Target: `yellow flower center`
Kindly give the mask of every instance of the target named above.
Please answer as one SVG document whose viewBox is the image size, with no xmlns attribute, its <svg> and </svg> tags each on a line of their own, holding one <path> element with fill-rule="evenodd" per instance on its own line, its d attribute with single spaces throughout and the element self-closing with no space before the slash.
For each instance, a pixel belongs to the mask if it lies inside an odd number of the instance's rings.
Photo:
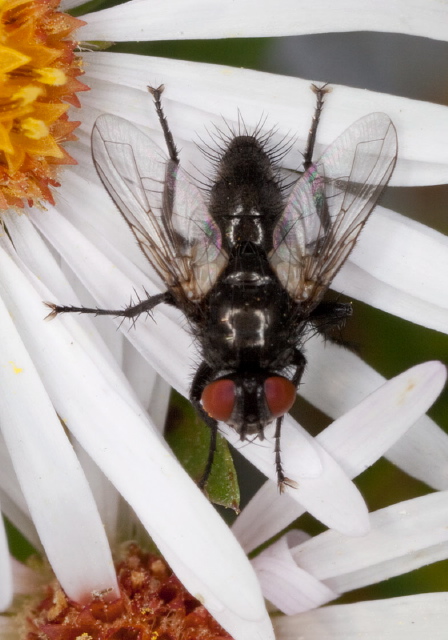
<svg viewBox="0 0 448 640">
<path fill-rule="evenodd" d="M 0 210 L 47 202 L 54 203 L 50 187 L 59 186 L 57 179 L 58 166 L 77 163 L 63 148 L 60 143 L 76 139 L 72 131 L 81 123 L 69 121 L 66 113 L 70 105 L 81 106 L 75 92 L 89 89 L 76 78 L 82 73 L 80 61 L 73 53 L 77 43 L 67 38 L 84 22 L 58 11 L 59 0 L 0 0 Z"/>
</svg>

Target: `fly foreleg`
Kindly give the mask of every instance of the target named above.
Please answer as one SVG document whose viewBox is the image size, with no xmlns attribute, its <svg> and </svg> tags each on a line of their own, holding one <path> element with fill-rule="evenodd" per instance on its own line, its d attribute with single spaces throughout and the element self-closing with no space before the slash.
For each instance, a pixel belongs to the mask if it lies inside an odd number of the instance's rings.
<svg viewBox="0 0 448 640">
<path fill-rule="evenodd" d="M 199 489 L 204 490 L 212 469 L 217 444 L 218 422 L 213 418 L 207 414 L 202 405 L 201 400 L 202 393 L 205 387 L 213 377 L 213 371 L 207 363 L 203 362 L 197 371 L 193 380 L 190 392 L 190 400 L 193 406 L 199 415 L 209 428 L 211 433 L 210 438 L 209 451 L 205 467 L 201 478 L 198 483 Z"/>
<path fill-rule="evenodd" d="M 275 440 L 275 463 L 278 487 L 280 493 L 283 493 L 286 486 L 293 488 L 297 488 L 297 484 L 292 480 L 286 477 L 284 473 L 281 458 L 281 428 L 284 416 L 282 416 L 276 419 L 276 426 L 274 438 Z M 302 352 L 296 349 L 294 355 L 293 365 L 296 369 L 292 378 L 291 382 L 297 386 L 299 385 L 306 365 L 306 359 Z"/>
<path fill-rule="evenodd" d="M 275 463 L 277 479 L 278 489 L 281 495 L 284 491 L 286 486 L 293 488 L 297 488 L 297 483 L 285 476 L 283 469 L 281 458 L 281 449 L 280 445 L 281 439 L 281 428 L 284 416 L 282 416 L 276 419 L 276 426 L 274 440 L 275 438 L 275 446 L 274 450 L 275 454 Z"/>
</svg>

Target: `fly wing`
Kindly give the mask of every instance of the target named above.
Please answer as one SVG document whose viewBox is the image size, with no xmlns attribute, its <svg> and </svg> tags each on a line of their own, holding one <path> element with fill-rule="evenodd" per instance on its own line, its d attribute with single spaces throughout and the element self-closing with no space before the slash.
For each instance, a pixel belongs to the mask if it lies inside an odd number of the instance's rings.
<svg viewBox="0 0 448 640">
<path fill-rule="evenodd" d="M 213 285 L 227 262 L 227 257 L 221 249 L 221 235 L 218 227 L 209 214 L 199 189 L 188 180 L 184 171 L 174 162 L 149 138 L 127 120 L 105 113 L 97 118 L 92 133 L 92 149 L 95 166 L 104 185 L 128 224 L 143 252 L 157 273 L 173 293 L 194 302 L 202 299 Z"/>
<path fill-rule="evenodd" d="M 293 189 L 273 234 L 273 249 L 269 257 L 271 265 L 288 293 L 306 309 L 310 310 L 317 305 L 336 274 L 350 254 L 365 223 L 389 180 L 395 166 L 397 151 L 397 139 L 395 127 L 388 116 L 382 113 L 372 113 L 354 123 L 330 145 L 316 164 L 311 165 L 299 179 Z"/>
</svg>

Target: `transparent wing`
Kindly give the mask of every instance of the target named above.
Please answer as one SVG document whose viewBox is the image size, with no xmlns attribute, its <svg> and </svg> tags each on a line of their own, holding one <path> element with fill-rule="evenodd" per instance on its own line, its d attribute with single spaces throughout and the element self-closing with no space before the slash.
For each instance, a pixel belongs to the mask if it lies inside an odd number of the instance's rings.
<svg viewBox="0 0 448 640">
<path fill-rule="evenodd" d="M 312 165 L 299 179 L 293 189 L 273 235 L 273 249 L 269 257 L 271 265 L 285 288 L 295 300 L 311 308 L 317 304 L 352 250 L 362 229 L 394 170 L 397 152 L 397 138 L 395 128 L 389 117 L 382 113 L 372 113 L 355 122 L 329 146 L 317 163 Z"/>
<path fill-rule="evenodd" d="M 97 117 L 92 133 L 92 149 L 95 166 L 104 185 L 130 227 L 141 249 L 159 276 L 174 293 L 193 301 L 202 299 L 215 282 L 227 262 L 226 254 L 221 249 L 221 235 L 218 227 L 209 215 L 199 189 L 188 180 L 184 171 L 174 162 L 149 138 L 127 120 L 108 114 Z"/>
</svg>

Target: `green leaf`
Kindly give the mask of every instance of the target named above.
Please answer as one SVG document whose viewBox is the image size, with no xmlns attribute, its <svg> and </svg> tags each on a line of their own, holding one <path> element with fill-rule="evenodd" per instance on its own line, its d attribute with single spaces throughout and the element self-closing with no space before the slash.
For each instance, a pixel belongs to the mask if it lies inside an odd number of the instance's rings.
<svg viewBox="0 0 448 640">
<path fill-rule="evenodd" d="M 210 443 L 210 429 L 198 416 L 189 402 L 177 393 L 173 391 L 166 425 L 165 436 L 168 443 L 179 461 L 195 482 L 199 482 L 205 469 Z M 237 476 L 230 451 L 226 440 L 218 434 L 216 451 L 212 470 L 205 488 L 206 493 L 211 502 L 238 511 L 240 498 Z"/>
<path fill-rule="evenodd" d="M 23 563 L 27 562 L 30 557 L 37 556 L 40 554 L 14 525 L 5 517 L 4 520 L 5 527 L 8 540 L 8 545 L 11 555 L 18 560 Z"/>
</svg>

